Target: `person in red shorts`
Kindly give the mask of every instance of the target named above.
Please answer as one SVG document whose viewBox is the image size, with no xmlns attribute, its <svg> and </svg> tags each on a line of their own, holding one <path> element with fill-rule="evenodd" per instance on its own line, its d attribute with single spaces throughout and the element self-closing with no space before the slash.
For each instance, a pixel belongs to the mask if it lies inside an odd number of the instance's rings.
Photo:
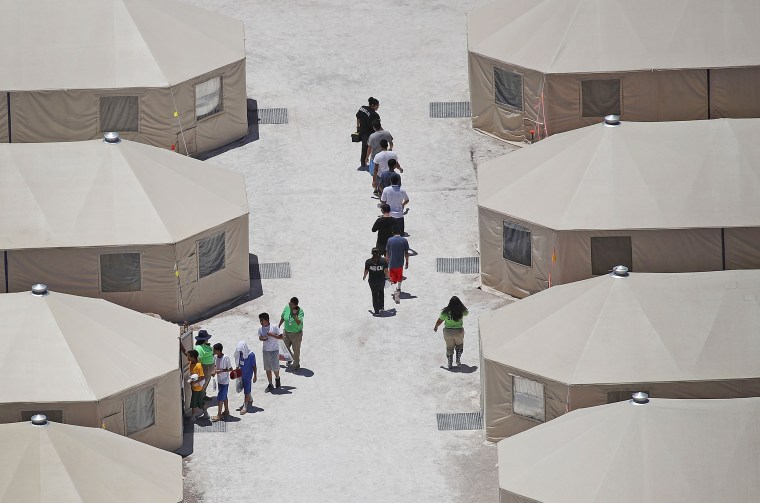
<svg viewBox="0 0 760 503">
<path fill-rule="evenodd" d="M 386 246 L 386 255 L 388 263 L 390 280 L 392 284 L 398 285 L 393 294 L 394 300 L 397 304 L 400 303 L 401 284 L 404 278 L 403 273 L 403 269 L 408 269 L 409 263 L 409 245 L 407 239 L 401 236 L 401 231 L 400 226 L 393 226 L 393 236 L 388 239 Z"/>
</svg>

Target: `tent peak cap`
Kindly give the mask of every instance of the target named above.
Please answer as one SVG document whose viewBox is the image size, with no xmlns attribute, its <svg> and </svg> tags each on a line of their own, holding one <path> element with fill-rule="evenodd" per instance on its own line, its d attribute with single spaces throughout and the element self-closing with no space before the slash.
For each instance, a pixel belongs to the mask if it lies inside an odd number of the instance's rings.
<svg viewBox="0 0 760 503">
<path fill-rule="evenodd" d="M 629 402 L 630 404 L 635 406 L 649 404 L 649 395 L 644 392 L 636 392 L 632 394 L 632 398 Z"/>
<path fill-rule="evenodd" d="M 48 295 L 48 288 L 46 284 L 38 283 L 33 285 L 31 289 L 31 293 L 35 296 L 44 296 Z"/>
<path fill-rule="evenodd" d="M 47 417 L 43 414 L 35 414 L 35 415 L 31 417 L 31 424 L 35 426 L 47 426 L 48 422 Z"/>
<path fill-rule="evenodd" d="M 620 116 L 615 114 L 605 115 L 603 122 L 604 127 L 616 127 L 621 125 Z"/>
<path fill-rule="evenodd" d="M 618 265 L 612 268 L 610 276 L 614 278 L 624 278 L 629 276 L 629 268 L 623 265 Z"/>
<path fill-rule="evenodd" d="M 120 134 L 117 132 L 105 132 L 103 138 L 104 143 L 111 144 L 117 144 L 121 142 Z"/>
</svg>

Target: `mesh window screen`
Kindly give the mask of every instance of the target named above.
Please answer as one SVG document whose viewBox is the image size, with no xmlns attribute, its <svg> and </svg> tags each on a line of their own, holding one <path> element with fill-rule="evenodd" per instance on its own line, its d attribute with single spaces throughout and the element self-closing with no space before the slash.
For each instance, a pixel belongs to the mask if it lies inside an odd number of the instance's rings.
<svg viewBox="0 0 760 503">
<path fill-rule="evenodd" d="M 140 253 L 121 253 L 117 254 L 100 254 L 100 278 L 101 292 L 124 292 L 141 291 L 141 272 Z"/>
<path fill-rule="evenodd" d="M 528 379 L 517 376 L 512 376 L 513 380 L 513 413 L 543 422 L 545 418 L 544 389 L 542 384 Z"/>
<path fill-rule="evenodd" d="M 494 68 L 494 81 L 495 101 L 500 104 L 509 106 L 517 109 L 523 111 L 523 80 L 521 75 L 516 73 L 499 68 Z"/>
<path fill-rule="evenodd" d="M 126 397 L 124 403 L 126 430 L 128 436 L 145 429 L 155 424 L 155 415 L 154 392 L 154 388 L 147 388 L 131 394 Z"/>
<path fill-rule="evenodd" d="M 621 115 L 620 82 L 619 78 L 610 80 L 592 80 L 582 81 L 582 117 L 602 117 L 612 114 Z"/>
<path fill-rule="evenodd" d="M 100 107 L 99 111 L 101 132 L 137 132 L 139 120 L 139 98 L 136 96 L 102 96 L 100 99 Z"/>
<path fill-rule="evenodd" d="M 642 390 L 636 389 L 638 390 L 618 391 L 607 392 L 607 404 L 630 400 L 634 392 L 642 391 L 651 397 L 650 391 L 646 390 Z"/>
<path fill-rule="evenodd" d="M 503 258 L 516 263 L 530 267 L 531 265 L 531 233 L 529 229 L 518 224 L 506 221 L 503 221 Z"/>
<path fill-rule="evenodd" d="M 195 87 L 196 103 L 196 119 L 200 120 L 222 111 L 222 84 L 221 77 L 216 77 L 199 84 Z"/>
<path fill-rule="evenodd" d="M 632 244 L 630 236 L 615 236 L 611 237 L 591 237 L 591 249 L 592 275 L 608 274 L 614 266 L 621 265 L 628 267 L 629 271 L 633 271 L 632 264 Z"/>
<path fill-rule="evenodd" d="M 46 416 L 47 420 L 52 422 L 63 423 L 63 410 L 36 410 L 32 411 L 20 411 L 20 421 L 25 422 L 31 421 L 31 417 L 37 414 L 42 414 Z"/>
<path fill-rule="evenodd" d="M 200 279 L 220 270 L 225 268 L 225 232 L 221 232 L 198 241 L 199 278 Z"/>
</svg>

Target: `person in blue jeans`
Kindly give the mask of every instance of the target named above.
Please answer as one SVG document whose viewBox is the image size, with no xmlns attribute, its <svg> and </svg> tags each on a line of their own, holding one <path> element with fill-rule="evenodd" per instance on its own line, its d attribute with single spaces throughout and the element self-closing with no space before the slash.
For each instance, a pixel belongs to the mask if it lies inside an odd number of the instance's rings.
<svg viewBox="0 0 760 503">
<path fill-rule="evenodd" d="M 252 387 L 252 382 L 256 383 L 257 377 L 257 371 L 255 354 L 249 348 L 244 340 L 238 343 L 235 353 L 235 357 L 237 368 L 241 370 L 242 374 L 240 378 L 241 379 L 245 396 L 243 405 L 238 408 L 241 416 L 248 412 L 248 406 L 253 402 L 251 393 Z"/>
</svg>

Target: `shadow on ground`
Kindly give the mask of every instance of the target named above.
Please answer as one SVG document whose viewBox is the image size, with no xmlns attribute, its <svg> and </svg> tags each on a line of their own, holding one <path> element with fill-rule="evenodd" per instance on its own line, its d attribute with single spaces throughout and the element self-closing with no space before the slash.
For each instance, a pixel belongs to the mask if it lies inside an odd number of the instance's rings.
<svg viewBox="0 0 760 503">
<path fill-rule="evenodd" d="M 455 366 L 449 369 L 445 366 L 439 367 L 453 373 L 457 373 L 470 374 L 476 371 L 479 368 L 476 366 L 469 366 L 465 364 L 460 364 L 457 366 Z"/>
</svg>

